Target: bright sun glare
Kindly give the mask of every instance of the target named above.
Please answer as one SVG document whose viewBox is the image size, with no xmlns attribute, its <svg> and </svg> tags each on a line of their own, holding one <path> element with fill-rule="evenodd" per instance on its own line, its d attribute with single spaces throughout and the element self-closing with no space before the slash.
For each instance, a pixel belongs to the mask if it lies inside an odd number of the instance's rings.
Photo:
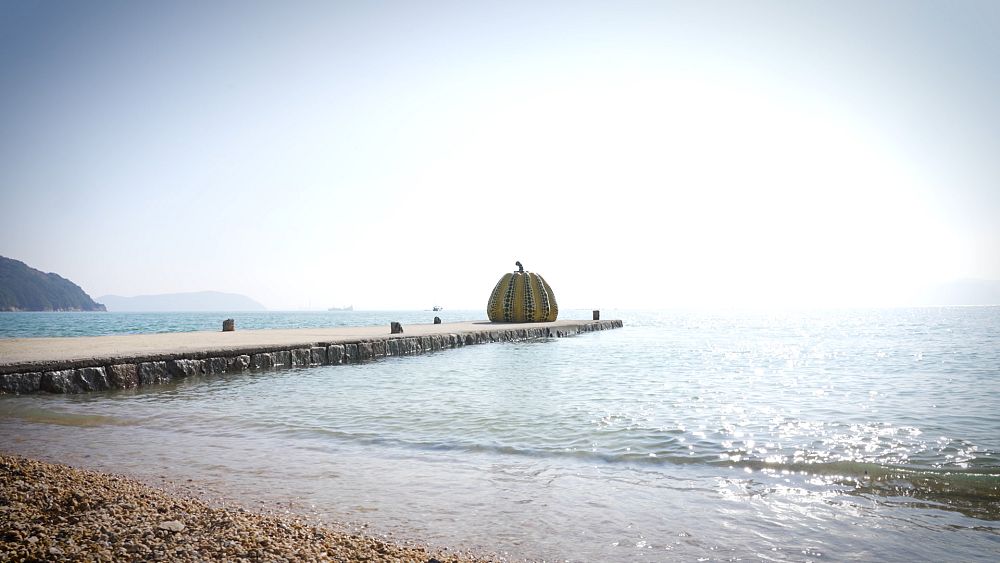
<svg viewBox="0 0 1000 563">
<path fill-rule="evenodd" d="M 658 305 L 687 304 L 835 305 L 872 303 L 900 297 L 899 286 L 949 272 L 957 260 L 947 254 L 953 243 L 921 196 L 928 190 L 888 144 L 833 100 L 804 100 L 781 90 L 678 79 L 668 81 L 623 77 L 612 82 L 551 80 L 492 94 L 473 112 L 475 119 L 450 126 L 462 143 L 428 160 L 414 182 L 407 210 L 429 203 L 418 194 L 439 191 L 455 196 L 433 201 L 436 207 L 449 200 L 453 216 L 490 207 L 493 196 L 506 190 L 530 194 L 533 209 L 555 209 L 560 217 L 607 220 L 616 233 L 566 250 L 559 258 L 578 263 L 600 255 L 641 274 L 633 278 L 635 294 L 648 306 L 651 295 L 672 296 Z M 508 217 L 511 223 L 529 229 L 539 216 Z"/>
</svg>

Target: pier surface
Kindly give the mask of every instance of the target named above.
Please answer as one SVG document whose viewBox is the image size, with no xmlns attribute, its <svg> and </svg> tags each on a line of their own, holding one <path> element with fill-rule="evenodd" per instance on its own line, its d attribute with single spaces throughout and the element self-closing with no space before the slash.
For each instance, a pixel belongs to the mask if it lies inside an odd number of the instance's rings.
<svg viewBox="0 0 1000 563">
<path fill-rule="evenodd" d="M 487 321 L 405 325 L 403 334 L 390 334 L 390 326 L 199 332 L 189 332 L 81 337 L 0 339 L 0 393 L 61 392 L 82 392 L 114 388 L 130 388 L 155 384 L 195 375 L 349 363 L 396 355 L 409 355 L 473 344 L 567 336 L 580 333 L 622 327 L 621 321 L 561 320 L 547 323 L 495 323 Z"/>
</svg>

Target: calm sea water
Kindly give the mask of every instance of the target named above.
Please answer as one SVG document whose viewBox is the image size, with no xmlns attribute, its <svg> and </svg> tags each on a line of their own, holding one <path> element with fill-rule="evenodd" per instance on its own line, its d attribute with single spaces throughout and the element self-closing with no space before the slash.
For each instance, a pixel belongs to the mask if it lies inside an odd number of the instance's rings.
<svg viewBox="0 0 1000 563">
<path fill-rule="evenodd" d="M 156 389 L 71 396 L 0 396 L 0 432 L 5 450 L 107 470 L 194 484 L 208 494 L 303 513 L 323 521 L 365 523 L 371 532 L 498 552 L 513 558 L 607 561 L 751 559 L 788 560 L 994 561 L 1000 558 L 1000 307 L 762 313 L 603 311 L 604 318 L 623 318 L 626 328 L 544 341 L 473 346 L 421 356 L 384 359 L 366 364 L 194 379 Z M 0 314 L 0 333 L 7 336 L 219 329 L 220 314 Z M 405 323 L 480 318 L 481 312 L 265 313 L 235 317 L 239 328 Z M 574 311 L 563 318 L 588 318 L 590 312 Z"/>
<path fill-rule="evenodd" d="M 224 319 L 233 318 L 237 329 L 280 329 L 379 325 L 397 321 L 406 324 L 430 324 L 436 315 L 446 322 L 485 318 L 484 311 L 449 311 L 378 311 L 366 312 L 356 311 L 232 312 L 147 313 L 65 312 L 17 312 L 0 314 L 0 338 L 84 336 L 220 330 Z M 569 311 L 570 314 L 584 315 L 584 311 Z M 590 312 L 586 312 L 587 316 L 566 317 L 571 318 L 589 318 Z"/>
</svg>

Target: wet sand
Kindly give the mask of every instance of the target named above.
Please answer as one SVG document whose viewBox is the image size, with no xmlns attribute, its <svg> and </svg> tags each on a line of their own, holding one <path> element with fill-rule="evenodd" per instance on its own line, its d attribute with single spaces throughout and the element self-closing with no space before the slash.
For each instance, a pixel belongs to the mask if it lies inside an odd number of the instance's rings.
<svg viewBox="0 0 1000 563">
<path fill-rule="evenodd" d="M 214 507 L 200 500 L 149 486 L 127 477 L 73 468 L 0 453 L 0 561 L 349 561 L 456 562 L 489 560 L 468 553 L 436 552 L 419 545 L 398 545 L 379 538 L 342 532 L 307 523 L 296 517 L 262 514 L 232 505 Z"/>
</svg>

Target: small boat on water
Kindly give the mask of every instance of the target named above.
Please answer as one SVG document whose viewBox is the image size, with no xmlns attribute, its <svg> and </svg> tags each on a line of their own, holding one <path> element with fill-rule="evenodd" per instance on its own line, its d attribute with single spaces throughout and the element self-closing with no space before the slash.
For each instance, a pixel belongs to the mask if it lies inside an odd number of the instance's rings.
<svg viewBox="0 0 1000 563">
<path fill-rule="evenodd" d="M 434 311 L 442 311 L 443 309 L 443 307 L 438 305 L 436 305 L 432 307 L 433 312 Z"/>
<path fill-rule="evenodd" d="M 353 305 L 348 305 L 350 306 L 342 307 L 332 307 L 328 308 L 328 311 L 353 311 Z"/>
</svg>

